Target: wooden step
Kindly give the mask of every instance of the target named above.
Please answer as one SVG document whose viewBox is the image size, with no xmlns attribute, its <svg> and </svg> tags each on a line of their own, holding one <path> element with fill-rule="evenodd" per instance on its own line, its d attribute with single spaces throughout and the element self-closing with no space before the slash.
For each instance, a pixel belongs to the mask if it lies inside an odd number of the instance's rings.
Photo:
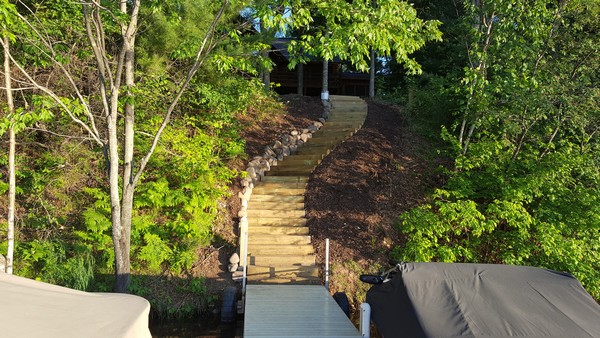
<svg viewBox="0 0 600 338">
<path fill-rule="evenodd" d="M 361 107 L 365 109 L 366 110 L 368 109 L 368 105 L 363 101 L 364 102 L 356 101 L 332 101 L 332 111 L 336 109 L 339 109 L 339 107 L 345 107 L 352 106 Z"/>
<path fill-rule="evenodd" d="M 272 202 L 258 201 L 250 200 L 248 206 L 248 210 L 304 210 L 305 206 L 303 202 L 286 202 L 288 203 Z M 272 177 L 277 177 L 276 175 Z"/>
<path fill-rule="evenodd" d="M 249 243 L 248 250 L 248 254 L 259 257 L 264 256 L 283 255 L 281 256 L 309 255 L 314 254 L 314 249 L 312 244 L 291 245 L 281 244 L 262 244 L 250 245 Z"/>
<path fill-rule="evenodd" d="M 271 167 L 271 171 L 286 169 L 293 168 L 297 168 L 301 169 L 309 167 L 315 167 L 322 161 L 320 160 L 319 159 L 319 163 L 313 163 L 302 161 L 291 161 L 287 163 L 283 163 L 280 165 L 276 167 Z"/>
<path fill-rule="evenodd" d="M 328 118 L 327 122 L 331 121 L 333 119 L 339 119 L 344 118 L 351 121 L 354 120 L 364 119 L 367 117 L 368 113 L 365 109 L 365 111 L 352 111 L 350 112 L 342 110 L 333 110 Z M 325 125 L 327 124 L 326 122 Z"/>
<path fill-rule="evenodd" d="M 359 100 L 362 102 L 364 102 L 364 100 L 357 96 L 343 95 L 337 95 L 333 94 L 329 96 L 330 100 L 334 101 L 343 100 Z"/>
<path fill-rule="evenodd" d="M 286 164 L 275 168 L 274 166 L 269 172 L 281 172 L 292 169 L 302 169 L 300 170 L 308 169 L 312 169 L 316 168 L 317 164 L 303 164 L 299 163 L 295 164 L 293 163 L 289 163 L 291 164 Z M 268 176 L 268 173 L 265 173 L 266 176 Z"/>
<path fill-rule="evenodd" d="M 317 144 L 322 144 L 329 143 L 338 144 L 344 141 L 353 135 L 355 131 L 343 131 L 341 132 L 332 132 L 330 133 L 324 132 L 324 134 L 320 134 L 313 138 L 312 142 L 310 142 L 302 146 L 303 147 L 312 145 Z"/>
<path fill-rule="evenodd" d="M 271 244 L 299 245 L 305 245 L 311 243 L 311 237 L 307 235 L 295 235 L 273 234 L 253 233 L 249 238 L 248 245 Z"/>
<path fill-rule="evenodd" d="M 249 258 L 249 265 L 266 266 L 296 266 L 294 265 L 303 266 L 311 266 L 315 264 L 315 255 L 262 255 L 258 256 L 250 255 Z"/>
<path fill-rule="evenodd" d="M 331 117 L 328 121 L 319 131 L 327 130 L 333 127 L 342 127 L 347 126 L 347 128 L 355 127 L 360 127 L 365 122 L 366 118 L 364 117 L 348 118 L 348 117 L 336 115 Z"/>
<path fill-rule="evenodd" d="M 259 185 L 252 190 L 252 194 L 264 195 L 281 196 L 304 196 L 305 188 L 266 188 L 261 185 Z M 290 175 L 295 175 L 294 173 Z"/>
<path fill-rule="evenodd" d="M 300 165 L 294 166 L 284 166 L 273 169 L 264 175 L 269 176 L 274 176 L 281 175 L 285 176 L 294 175 L 305 175 L 308 177 L 316 167 L 316 165 L 308 166 L 298 166 Z"/>
<path fill-rule="evenodd" d="M 288 167 L 293 165 L 304 166 L 315 166 L 319 164 L 323 160 L 314 158 L 308 159 L 296 159 L 292 156 L 289 157 L 289 158 L 284 161 L 283 161 L 276 166 L 271 168 L 278 168 L 288 166 Z"/>
<path fill-rule="evenodd" d="M 249 225 L 249 238 L 258 235 L 262 234 L 271 235 L 279 234 L 284 235 L 309 235 L 309 228 L 304 226 L 259 226 Z"/>
<path fill-rule="evenodd" d="M 364 121 L 359 122 L 337 121 L 331 121 L 333 122 L 328 122 L 324 127 L 319 130 L 323 130 L 323 131 L 339 129 L 344 128 L 351 128 L 355 130 L 355 131 L 359 129 L 362 125 Z"/>
<path fill-rule="evenodd" d="M 342 142 L 339 137 L 326 137 L 320 136 L 322 137 L 315 138 L 310 141 L 302 146 L 298 147 L 298 150 L 317 146 L 329 145 L 334 144 L 332 145 L 336 145 Z M 349 133 L 345 133 L 343 136 L 347 137 Z"/>
<path fill-rule="evenodd" d="M 267 194 L 263 195 L 253 191 L 253 193 L 250 198 L 250 202 L 263 202 L 292 203 L 304 203 L 304 196 L 284 195 L 271 195 Z"/>
<path fill-rule="evenodd" d="M 313 134 L 313 138 L 312 140 L 324 138 L 327 139 L 339 139 L 344 137 L 355 132 L 356 128 L 352 127 L 340 126 L 342 127 L 337 127 L 329 129 L 322 129 L 318 131 Z"/>
<path fill-rule="evenodd" d="M 263 210 L 259 209 L 259 210 L 248 208 L 247 215 L 249 219 L 258 218 L 298 218 L 305 217 L 305 213 L 306 214 L 304 209 L 300 210 Z"/>
<path fill-rule="evenodd" d="M 309 176 L 314 171 L 314 167 L 308 167 L 303 169 L 293 168 L 278 170 L 271 170 L 270 172 L 266 173 L 265 174 L 265 175 L 272 176 L 276 176 L 281 175 L 285 176 L 292 175 L 304 175 Z"/>
<path fill-rule="evenodd" d="M 277 283 L 291 281 L 304 281 L 311 280 L 320 281 L 318 267 L 314 266 L 281 266 L 283 267 L 267 266 L 268 267 L 248 265 L 247 277 L 249 281 L 258 282 L 268 282 Z"/>
<path fill-rule="evenodd" d="M 324 157 L 325 156 L 321 154 L 309 155 L 311 154 L 307 155 L 291 154 L 293 155 L 288 156 L 285 160 L 280 162 L 282 165 L 285 161 L 290 160 L 306 160 L 304 159 L 311 160 L 322 160 Z M 278 164 L 277 166 L 279 166 L 279 162 Z M 275 166 L 271 166 L 274 167 L 276 167 Z"/>
<path fill-rule="evenodd" d="M 264 176 L 261 178 L 261 182 L 300 182 L 305 183 L 309 181 L 308 177 L 304 176 L 276 176 L 268 177 Z M 313 159 L 308 161 L 317 161 Z M 283 164 L 283 160 L 281 163 Z"/>
<path fill-rule="evenodd" d="M 307 185 L 307 182 L 262 182 L 257 184 L 255 188 L 259 188 L 264 189 L 271 191 L 277 191 L 280 189 L 305 189 Z"/>
<path fill-rule="evenodd" d="M 364 112 L 368 109 L 365 106 L 353 104 L 345 103 L 347 104 L 335 104 L 332 106 L 331 115 L 332 115 L 339 112 L 349 113 L 360 112 Z"/>
<path fill-rule="evenodd" d="M 299 147 L 297 152 L 296 153 L 296 154 L 301 155 L 322 155 L 324 156 L 330 153 L 331 151 L 332 150 L 325 146 L 317 147 L 307 147 L 306 145 L 302 147 Z"/>
<path fill-rule="evenodd" d="M 306 226 L 307 218 L 291 218 L 261 217 L 249 217 L 248 222 L 249 226 L 263 226 L 268 227 L 277 226 L 300 227 Z"/>
<path fill-rule="evenodd" d="M 333 94 L 329 96 L 329 97 L 331 101 L 351 100 L 360 100 L 360 102 L 364 102 L 364 100 L 357 96 L 343 95 L 339 95 Z"/>
</svg>

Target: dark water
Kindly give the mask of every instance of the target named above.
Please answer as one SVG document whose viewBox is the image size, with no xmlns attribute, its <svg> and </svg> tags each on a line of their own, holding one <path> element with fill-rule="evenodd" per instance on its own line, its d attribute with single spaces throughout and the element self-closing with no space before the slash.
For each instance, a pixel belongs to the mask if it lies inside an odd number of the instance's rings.
<svg viewBox="0 0 600 338">
<path fill-rule="evenodd" d="M 201 337 L 205 338 L 212 337 L 218 337 L 229 338 L 242 337 L 243 333 L 243 320 L 239 319 L 234 323 L 228 324 L 223 324 L 217 319 L 201 319 L 190 321 L 182 321 L 160 322 L 150 324 L 150 330 L 153 337 L 160 338 L 196 338 Z"/>
</svg>

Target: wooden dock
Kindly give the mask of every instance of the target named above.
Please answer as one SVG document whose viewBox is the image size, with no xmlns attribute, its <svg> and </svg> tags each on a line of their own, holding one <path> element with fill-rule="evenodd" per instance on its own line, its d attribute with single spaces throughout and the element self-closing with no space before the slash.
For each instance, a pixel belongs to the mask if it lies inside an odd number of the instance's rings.
<svg viewBox="0 0 600 338">
<path fill-rule="evenodd" d="M 248 285 L 246 291 L 245 315 L 244 324 L 244 338 L 276 337 L 280 338 L 295 337 L 321 337 L 354 338 L 362 336 L 323 286 L 315 285 Z"/>
</svg>

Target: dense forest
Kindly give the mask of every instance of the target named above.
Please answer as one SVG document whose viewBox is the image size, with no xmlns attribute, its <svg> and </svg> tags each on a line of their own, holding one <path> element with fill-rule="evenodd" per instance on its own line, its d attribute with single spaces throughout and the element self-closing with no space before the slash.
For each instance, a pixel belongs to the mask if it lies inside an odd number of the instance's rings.
<svg viewBox="0 0 600 338">
<path fill-rule="evenodd" d="M 140 276 L 167 275 L 190 279 L 184 288 L 209 302 L 202 276 L 189 277 L 199 249 L 221 240 L 212 230 L 224 215 L 222 200 L 231 194 L 231 182 L 244 175 L 239 164 L 247 160 L 241 131 L 250 123 L 267 120 L 283 111 L 273 83 L 268 87 L 260 80 L 273 66 L 266 52 L 276 35 L 296 38 L 290 45 L 291 68 L 312 58 L 344 60 L 350 69 L 367 70 L 374 52 L 378 62 L 376 99 L 401 105 L 412 128 L 423 135 L 449 163 L 438 170 L 444 181 L 421 206 L 398 215 L 397 229 L 402 238 L 389 253 L 391 259 L 409 261 L 478 262 L 531 265 L 569 272 L 577 277 L 596 299 L 600 299 L 600 151 L 599 27 L 600 1 L 538 0 L 521 3 L 500 0 L 416 1 L 412 4 L 399 1 L 192 1 L 16 1 L 0 0 L 2 60 L 0 184 L 1 202 L 0 253 L 7 257 L 7 272 L 82 290 L 143 293 Z M 198 309 L 166 308 L 167 315 L 181 316 Z"/>
</svg>

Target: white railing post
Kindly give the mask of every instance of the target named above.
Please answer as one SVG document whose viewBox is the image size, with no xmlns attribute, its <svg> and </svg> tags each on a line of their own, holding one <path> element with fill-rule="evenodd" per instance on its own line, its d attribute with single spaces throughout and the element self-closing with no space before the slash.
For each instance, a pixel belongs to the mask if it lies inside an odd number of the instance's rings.
<svg viewBox="0 0 600 338">
<path fill-rule="evenodd" d="M 326 247 L 325 260 L 326 258 L 325 265 L 325 287 L 329 292 L 329 240 L 327 237 L 326 242 Z"/>
<path fill-rule="evenodd" d="M 245 294 L 247 274 L 247 266 L 248 260 L 247 258 L 248 254 L 247 249 L 248 251 L 248 221 L 246 217 L 242 217 L 239 222 L 240 230 L 240 256 L 242 264 L 243 270 L 242 289 L 242 293 Z"/>
<path fill-rule="evenodd" d="M 370 318 L 371 308 L 369 304 L 367 303 L 361 303 L 360 308 L 361 312 L 360 313 L 360 328 L 361 334 L 363 338 L 369 338 L 370 336 Z"/>
</svg>

